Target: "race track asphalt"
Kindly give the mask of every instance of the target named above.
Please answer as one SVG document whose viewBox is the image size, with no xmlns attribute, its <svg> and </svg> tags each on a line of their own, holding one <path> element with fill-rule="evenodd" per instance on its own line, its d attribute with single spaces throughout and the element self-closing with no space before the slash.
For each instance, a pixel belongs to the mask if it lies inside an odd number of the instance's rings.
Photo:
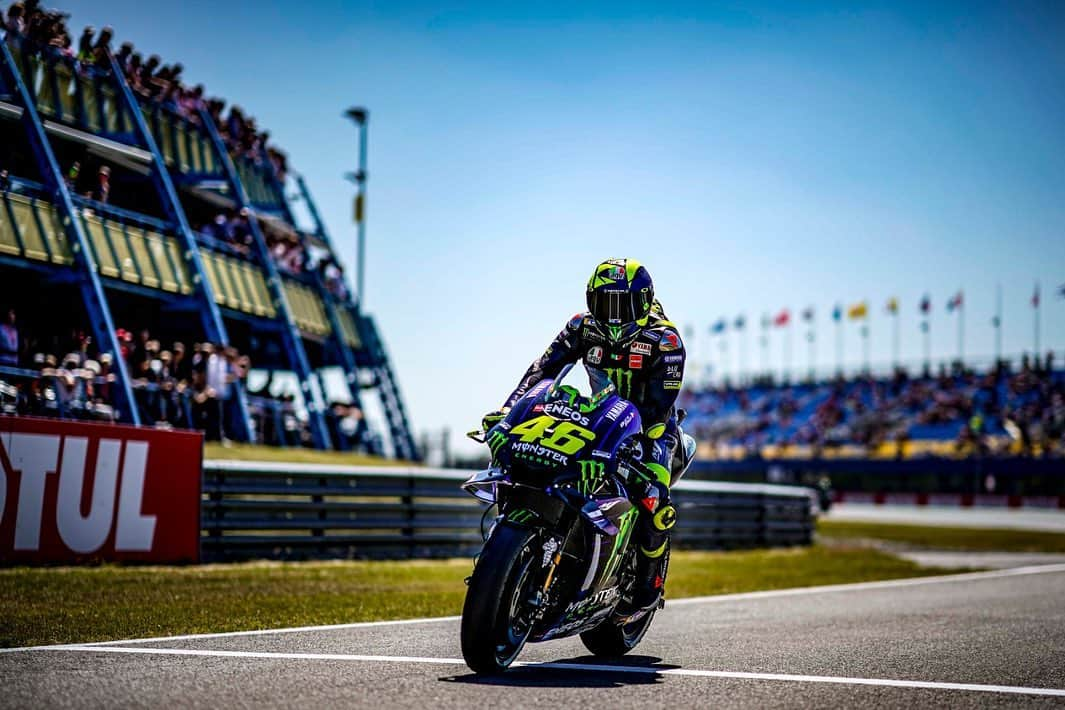
<svg viewBox="0 0 1065 710">
<path fill-rule="evenodd" d="M 520 660 L 529 664 L 496 678 L 474 677 L 461 662 L 456 619 L 312 629 L 288 632 L 117 642 L 107 645 L 0 652 L 0 707 L 361 707 L 390 708 L 547 707 L 556 709 L 580 706 L 758 708 L 787 707 L 1065 707 L 1065 564 L 1045 567 L 898 583 L 878 583 L 672 602 L 659 615 L 635 654 L 613 663 L 590 657 L 576 638 L 527 646 Z M 984 687 L 898 687 L 900 680 Z M 1008 691 L 1017 688 L 1058 690 L 1056 695 Z M 741 673 L 787 675 L 745 677 Z"/>
</svg>

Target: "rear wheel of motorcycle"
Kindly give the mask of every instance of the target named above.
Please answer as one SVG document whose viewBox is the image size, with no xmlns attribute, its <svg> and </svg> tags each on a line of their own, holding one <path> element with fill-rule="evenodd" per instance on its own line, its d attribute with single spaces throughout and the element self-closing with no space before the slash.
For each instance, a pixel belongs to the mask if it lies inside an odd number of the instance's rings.
<svg viewBox="0 0 1065 710">
<path fill-rule="evenodd" d="M 617 625 L 608 619 L 598 626 L 581 634 L 580 638 L 588 650 L 596 656 L 611 657 L 617 657 L 626 654 L 639 644 L 652 622 L 655 613 L 653 609 L 640 618 L 626 625 Z"/>
<path fill-rule="evenodd" d="M 498 525 L 482 551 L 470 580 L 463 609 L 461 625 L 461 647 L 466 664 L 477 673 L 491 674 L 505 671 L 521 651 L 532 629 L 529 600 L 535 591 L 539 561 L 532 544 L 534 537 L 532 530 L 504 522 Z"/>
</svg>

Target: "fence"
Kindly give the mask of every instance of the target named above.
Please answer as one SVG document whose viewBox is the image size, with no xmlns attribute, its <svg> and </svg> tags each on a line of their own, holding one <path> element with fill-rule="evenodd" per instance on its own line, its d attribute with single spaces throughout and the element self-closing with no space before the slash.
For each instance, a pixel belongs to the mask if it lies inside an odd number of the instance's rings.
<svg viewBox="0 0 1065 710">
<path fill-rule="evenodd" d="M 257 557 L 284 558 L 334 557 L 393 558 L 462 556 L 475 554 L 482 543 L 479 531 L 484 506 L 458 488 L 471 472 L 453 469 L 393 468 L 226 461 L 205 461 L 201 515 L 201 558 L 208 561 Z M 803 488 L 684 480 L 673 489 L 678 512 L 677 547 L 715 549 L 810 544 L 813 528 L 810 491 Z"/>
</svg>

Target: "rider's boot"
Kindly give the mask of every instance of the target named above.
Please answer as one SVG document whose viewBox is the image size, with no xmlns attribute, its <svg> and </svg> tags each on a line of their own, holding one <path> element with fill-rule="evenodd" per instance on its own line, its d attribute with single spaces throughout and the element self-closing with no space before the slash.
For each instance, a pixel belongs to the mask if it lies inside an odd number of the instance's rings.
<svg viewBox="0 0 1065 710">
<path fill-rule="evenodd" d="M 623 600 L 619 605 L 616 613 L 620 616 L 629 616 L 658 606 L 662 599 L 668 566 L 670 543 L 670 530 L 676 522 L 675 509 L 668 501 L 652 514 L 645 514 L 647 519 L 643 521 L 644 539 L 638 547 L 636 558 L 635 583 L 631 600 Z"/>
<path fill-rule="evenodd" d="M 638 551 L 636 571 L 636 584 L 632 600 L 633 611 L 649 610 L 657 606 L 662 598 L 668 566 L 669 552 L 669 541 L 668 536 L 658 549 L 649 551 L 641 546 Z"/>
</svg>

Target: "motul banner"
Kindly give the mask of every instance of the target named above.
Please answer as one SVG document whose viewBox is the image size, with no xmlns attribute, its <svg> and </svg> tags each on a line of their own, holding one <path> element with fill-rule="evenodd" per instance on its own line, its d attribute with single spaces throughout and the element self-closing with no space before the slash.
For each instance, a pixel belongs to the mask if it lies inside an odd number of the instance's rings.
<svg viewBox="0 0 1065 710">
<path fill-rule="evenodd" d="M 199 513 L 202 455 L 202 433 L 163 431 L 147 428 L 8 416 L 0 417 L 0 563 L 119 561 L 182 562 L 198 560 L 200 527 Z"/>
</svg>

